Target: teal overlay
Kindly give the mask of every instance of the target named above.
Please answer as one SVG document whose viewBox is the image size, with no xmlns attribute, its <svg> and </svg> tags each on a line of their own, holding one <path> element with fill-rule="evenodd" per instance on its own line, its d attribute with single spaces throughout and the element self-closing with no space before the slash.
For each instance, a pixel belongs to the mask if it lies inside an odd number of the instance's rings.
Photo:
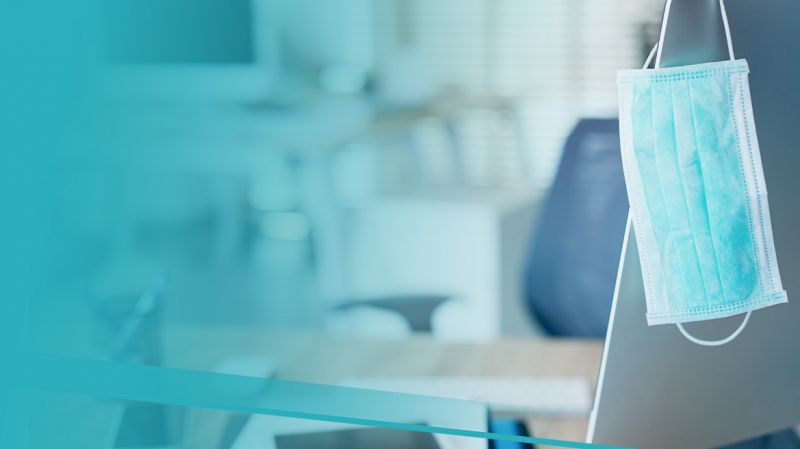
<svg viewBox="0 0 800 449">
<path fill-rule="evenodd" d="M 483 407 L 470 402 L 278 380 L 259 379 L 161 367 L 157 355 L 141 349 L 139 340 L 119 338 L 120 330 L 135 322 L 113 305 L 129 306 L 149 294 L 165 271 L 170 273 L 173 288 L 184 276 L 192 281 L 214 271 L 198 262 L 216 250 L 203 233 L 219 224 L 212 219 L 178 227 L 138 226 L 148 214 L 181 215 L 175 210 L 204 193 L 193 182 L 206 167 L 226 167 L 229 141 L 212 137 L 192 147 L 179 139 L 161 139 L 160 131 L 177 129 L 180 138 L 204 130 L 190 119 L 196 110 L 137 104 L 142 86 L 115 76 L 101 60 L 157 59 L 149 45 L 176 30 L 154 30 L 147 40 L 131 41 L 131 29 L 113 28 L 128 55 L 109 55 L 103 37 L 103 7 L 123 1 L 55 1 L 7 2 L 0 9 L 0 52 L 4 66 L 0 82 L 0 246 L 0 447 L 14 449 L 85 448 L 86 437 L 99 444 L 111 436 L 83 432 L 108 417 L 109 404 L 137 401 L 522 442 L 574 448 L 603 448 L 608 446 L 494 434 L 465 426 Z M 292 266 L 294 259 L 312 252 L 305 245 L 303 216 L 293 208 L 279 209 L 297 194 L 290 186 L 293 165 L 276 156 L 264 161 L 260 207 L 270 210 L 269 220 L 253 220 L 278 241 L 265 257 L 267 268 Z M 292 279 L 291 288 L 267 299 L 274 325 L 290 326 L 308 317 L 288 308 L 312 309 L 294 288 L 309 284 Z M 267 145 L 309 132 L 304 127 L 277 127 L 262 135 Z M 192 301 L 187 308 L 200 309 L 210 304 L 228 311 L 240 292 L 227 290 L 200 306 Z M 437 425 L 411 424 L 399 418 L 414 415 L 442 417 Z M 175 324 L 168 316 L 144 320 L 143 328 L 163 329 Z M 165 92 L 182 88 L 180 78 L 167 78 L 152 85 Z M 199 123 L 235 129 L 241 123 L 234 118 Z M 357 120 L 344 112 L 329 127 L 335 129 Z M 237 251 L 228 251 L 222 269 L 227 269 L 239 262 Z M 234 41 L 236 59 L 249 59 L 248 49 Z M 113 18 L 129 25 L 134 17 L 121 14 Z M 158 334 L 142 333 L 156 341 Z M 302 325 L 320 324 L 310 319 Z M 289 276 L 280 271 L 275 279 Z"/>
</svg>

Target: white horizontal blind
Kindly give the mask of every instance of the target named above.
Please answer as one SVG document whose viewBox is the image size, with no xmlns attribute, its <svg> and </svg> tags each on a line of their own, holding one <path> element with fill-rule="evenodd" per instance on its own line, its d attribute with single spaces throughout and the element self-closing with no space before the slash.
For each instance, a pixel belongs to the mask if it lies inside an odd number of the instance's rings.
<svg viewBox="0 0 800 449">
<path fill-rule="evenodd" d="M 615 116 L 617 99 L 615 78 L 617 69 L 635 67 L 641 60 L 641 27 L 661 0 L 445 0 L 376 0 L 378 51 L 388 54 L 398 46 L 410 46 L 422 59 L 434 90 L 472 96 L 510 98 L 516 103 L 522 118 L 520 133 L 522 149 L 531 181 L 542 186 L 548 185 L 558 163 L 565 138 L 580 117 Z M 476 132 L 465 132 L 464 136 L 476 136 L 466 144 L 465 164 L 475 173 L 482 173 L 487 180 L 499 179 L 497 172 L 525 162 L 517 159 L 520 152 L 508 147 L 509 127 L 497 124 L 497 114 L 473 114 L 469 119 L 474 123 L 484 116 L 486 123 L 475 126 Z M 511 179 L 517 176 L 510 172 L 499 178 Z M 379 17 L 383 13 L 394 13 L 393 17 Z"/>
<path fill-rule="evenodd" d="M 579 22 L 580 36 L 578 53 L 581 59 L 579 80 L 576 88 L 580 92 L 579 111 L 583 114 L 606 115 L 617 113 L 616 71 L 620 69 L 640 68 L 643 62 L 643 26 L 654 19 L 648 13 L 659 9 L 659 5 L 663 5 L 663 0 L 640 0 L 633 2 L 622 0 L 584 0 L 581 4 Z"/>
<path fill-rule="evenodd" d="M 477 94 L 485 92 L 490 61 L 489 55 L 490 43 L 488 32 L 487 16 L 491 14 L 490 1 L 484 0 L 406 0 L 410 5 L 408 43 L 418 51 L 430 69 L 433 84 L 441 90 L 453 90 L 469 94 Z"/>
</svg>

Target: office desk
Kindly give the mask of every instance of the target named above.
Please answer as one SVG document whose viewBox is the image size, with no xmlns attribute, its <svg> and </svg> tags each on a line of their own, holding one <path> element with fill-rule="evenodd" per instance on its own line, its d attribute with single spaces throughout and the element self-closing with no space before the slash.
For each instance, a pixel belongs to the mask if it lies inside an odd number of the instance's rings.
<svg viewBox="0 0 800 449">
<path fill-rule="evenodd" d="M 176 368 L 209 370 L 228 357 L 239 355 L 262 355 L 270 358 L 278 364 L 277 378 L 320 383 L 334 383 L 351 375 L 404 375 L 539 376 L 573 376 L 587 378 L 595 388 L 602 350 L 602 342 L 588 340 L 520 339 L 504 339 L 487 343 L 447 343 L 420 335 L 401 340 L 384 340 L 323 336 L 317 333 L 292 331 L 270 332 L 255 328 L 225 326 L 199 327 L 174 327 L 165 333 L 164 355 L 168 366 Z M 583 441 L 588 422 L 587 418 L 531 419 L 530 425 L 537 437 Z M 224 412 L 207 412 L 202 425 L 203 433 L 194 432 L 190 447 L 214 449 Z"/>
</svg>

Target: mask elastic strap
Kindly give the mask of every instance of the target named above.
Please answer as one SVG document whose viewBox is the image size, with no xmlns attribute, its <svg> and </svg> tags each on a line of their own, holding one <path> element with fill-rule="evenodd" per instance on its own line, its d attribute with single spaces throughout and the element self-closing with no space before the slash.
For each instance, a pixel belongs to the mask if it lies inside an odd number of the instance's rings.
<svg viewBox="0 0 800 449">
<path fill-rule="evenodd" d="M 690 341 L 696 344 L 704 346 L 722 346 L 732 341 L 741 334 L 751 317 L 752 311 L 748 311 L 744 319 L 737 329 L 729 336 L 720 340 L 701 340 L 689 334 L 685 329 L 681 323 L 677 323 L 677 326 L 683 336 Z"/>
<path fill-rule="evenodd" d="M 647 69 L 649 66 L 659 46 L 657 43 L 652 49 L 649 54 L 642 68 L 643 69 Z"/>
<path fill-rule="evenodd" d="M 667 0 L 661 27 L 659 40 L 656 47 L 657 49 L 655 68 L 660 68 L 662 50 L 672 2 L 672 0 Z M 726 41 L 730 60 L 735 60 L 730 29 L 726 10 L 724 0 L 719 0 L 720 10 L 726 37 Z M 648 58 L 648 63 L 645 64 L 645 69 L 649 64 L 650 57 Z"/>
</svg>

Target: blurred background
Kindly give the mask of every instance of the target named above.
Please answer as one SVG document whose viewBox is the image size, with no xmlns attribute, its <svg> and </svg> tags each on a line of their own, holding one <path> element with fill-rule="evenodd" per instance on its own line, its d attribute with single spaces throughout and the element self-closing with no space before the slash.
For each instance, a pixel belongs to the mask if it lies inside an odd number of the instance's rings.
<svg viewBox="0 0 800 449">
<path fill-rule="evenodd" d="M 16 447 L 251 449 L 301 447 L 317 441 L 268 446 L 254 432 L 271 429 L 269 419 L 235 407 L 244 399 L 297 401 L 288 410 L 383 423 L 443 423 L 451 428 L 581 441 L 585 438 L 611 305 L 628 210 L 619 147 L 616 71 L 641 66 L 658 37 L 663 0 L 90 0 L 67 2 L 17 2 L 0 19 L 9 37 L 0 41 L 9 69 L 0 90 L 5 105 L 2 162 L 4 281 L 6 301 L 0 301 L 0 344 L 22 353 L 68 356 L 33 374 L 32 384 L 80 385 L 66 394 L 9 394 L 0 381 L 0 442 L 9 435 L 33 443 Z M 750 61 L 781 61 L 766 49 L 790 32 L 759 15 L 757 28 L 741 40 Z M 792 113 L 755 106 L 765 145 L 780 148 Z M 397 403 L 380 394 L 392 391 L 428 396 L 407 398 L 414 413 L 396 417 Z M 793 90 L 776 84 L 755 96 L 769 102 Z M 285 396 L 264 394 L 275 381 L 291 381 Z M 755 17 L 743 6 L 731 23 L 737 34 L 748 30 L 736 17 Z M 474 409 L 442 398 L 471 400 Z"/>
<path fill-rule="evenodd" d="M 474 341 L 509 335 L 554 335 L 601 338 L 605 331 L 627 208 L 619 160 L 616 118 L 616 69 L 639 67 L 657 36 L 662 4 L 658 1 L 588 0 L 342 0 L 323 2 L 304 0 L 114 0 L 106 2 L 96 51 L 102 55 L 102 100 L 115 111 L 104 143 L 114 149 L 104 160 L 111 169 L 95 170 L 77 157 L 70 172 L 75 181 L 62 193 L 72 207 L 86 207 L 70 224 L 75 240 L 69 287 L 87 300 L 89 313 L 101 318 L 121 349 L 145 316 L 158 314 L 158 322 L 312 328 L 343 334 L 393 338 L 424 331 L 443 339 Z"/>
</svg>

